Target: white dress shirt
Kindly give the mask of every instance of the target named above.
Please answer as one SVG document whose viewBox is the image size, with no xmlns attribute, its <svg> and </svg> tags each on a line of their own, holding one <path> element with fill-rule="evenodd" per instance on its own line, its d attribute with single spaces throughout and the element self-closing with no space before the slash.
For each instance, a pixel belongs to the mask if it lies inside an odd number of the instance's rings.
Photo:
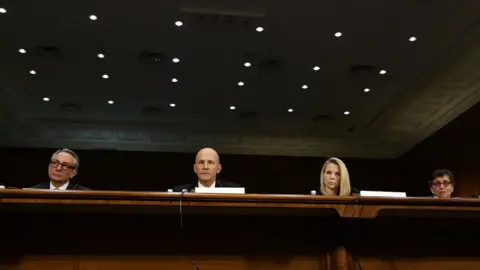
<svg viewBox="0 0 480 270">
<path fill-rule="evenodd" d="M 69 185 L 69 182 L 67 182 L 63 185 L 57 188 L 55 186 L 54 187 L 50 181 L 50 190 L 66 190 L 68 185 Z"/>
<path fill-rule="evenodd" d="M 198 182 L 198 186 L 204 188 L 215 188 L 216 181 L 215 180 L 211 186 L 207 186 L 203 185 L 199 180 Z"/>
</svg>

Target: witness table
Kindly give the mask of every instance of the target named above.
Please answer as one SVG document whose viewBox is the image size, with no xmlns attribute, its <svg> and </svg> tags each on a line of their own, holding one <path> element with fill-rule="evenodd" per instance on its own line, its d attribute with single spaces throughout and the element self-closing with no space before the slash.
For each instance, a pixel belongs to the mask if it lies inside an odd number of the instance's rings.
<svg viewBox="0 0 480 270">
<path fill-rule="evenodd" d="M 70 269 L 74 270 L 113 269 L 117 270 L 134 269 L 313 269 L 480 269 L 480 252 L 477 247 L 480 210 L 480 199 L 391 198 L 337 197 L 302 195 L 260 195 L 256 194 L 234 195 L 146 192 L 88 191 L 0 190 L 0 204 L 2 243 L 0 250 L 0 269 Z"/>
</svg>

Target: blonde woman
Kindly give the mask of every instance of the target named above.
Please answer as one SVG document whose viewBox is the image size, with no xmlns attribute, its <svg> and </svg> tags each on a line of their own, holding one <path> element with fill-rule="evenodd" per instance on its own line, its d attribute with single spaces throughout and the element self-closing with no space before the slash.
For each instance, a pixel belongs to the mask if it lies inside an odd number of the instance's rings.
<svg viewBox="0 0 480 270">
<path fill-rule="evenodd" d="M 344 162 L 338 158 L 332 157 L 327 160 L 324 164 L 321 171 L 320 176 L 320 190 L 322 195 L 331 196 L 351 196 L 351 188 L 349 174 L 346 166 Z"/>
</svg>

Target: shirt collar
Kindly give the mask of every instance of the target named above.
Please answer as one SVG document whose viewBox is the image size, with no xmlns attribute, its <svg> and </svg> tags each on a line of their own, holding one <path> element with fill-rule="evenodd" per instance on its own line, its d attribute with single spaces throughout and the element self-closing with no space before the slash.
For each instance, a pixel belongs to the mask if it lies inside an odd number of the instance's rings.
<svg viewBox="0 0 480 270">
<path fill-rule="evenodd" d="M 68 180 L 65 184 L 57 188 L 55 186 L 54 187 L 50 181 L 50 190 L 66 190 L 69 184 L 69 182 Z"/>
<path fill-rule="evenodd" d="M 207 188 L 215 188 L 216 184 L 216 180 L 211 186 L 208 187 L 208 186 L 201 185 L 203 184 L 199 181 L 198 182 L 198 187 Z"/>
</svg>

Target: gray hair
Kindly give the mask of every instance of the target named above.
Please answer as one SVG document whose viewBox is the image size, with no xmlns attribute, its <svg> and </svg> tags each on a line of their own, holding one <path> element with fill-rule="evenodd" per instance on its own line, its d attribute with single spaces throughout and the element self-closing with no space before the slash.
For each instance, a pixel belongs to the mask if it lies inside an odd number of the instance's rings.
<svg viewBox="0 0 480 270">
<path fill-rule="evenodd" d="M 77 169 L 79 166 L 79 156 L 72 150 L 65 148 L 63 149 L 58 150 L 52 155 L 51 160 L 52 161 L 54 161 L 56 157 L 57 154 L 62 153 L 66 153 L 70 155 L 74 158 L 73 163 L 74 168 Z"/>
</svg>

